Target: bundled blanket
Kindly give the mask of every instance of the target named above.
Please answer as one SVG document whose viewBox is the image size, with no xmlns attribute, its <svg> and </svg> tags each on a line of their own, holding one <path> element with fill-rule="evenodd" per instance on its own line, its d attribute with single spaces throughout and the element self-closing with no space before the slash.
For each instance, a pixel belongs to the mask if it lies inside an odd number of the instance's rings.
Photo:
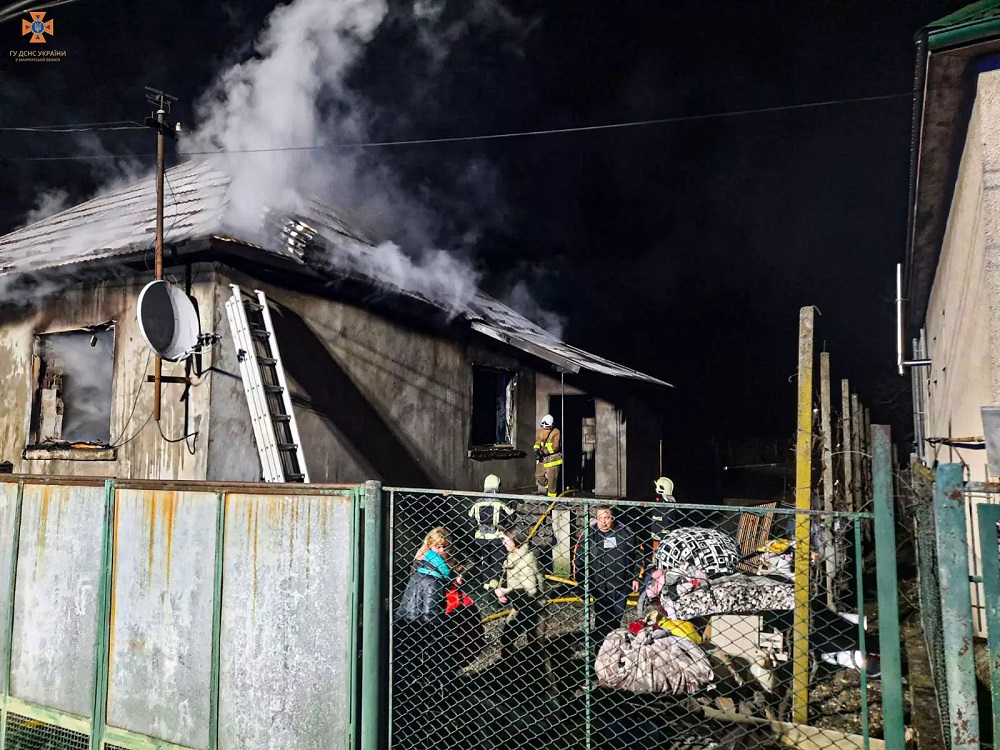
<svg viewBox="0 0 1000 750">
<path fill-rule="evenodd" d="M 794 606 L 794 591 L 792 582 L 786 578 L 737 574 L 712 580 L 706 585 L 695 588 L 673 599 L 661 593 L 660 605 L 670 617 L 686 620 L 720 614 L 752 614 L 767 611 L 791 610 Z"/>
<path fill-rule="evenodd" d="M 739 550 L 735 541 L 725 534 L 714 529 L 698 527 L 676 529 L 665 536 L 660 542 L 654 555 L 654 566 L 660 570 L 671 571 L 701 571 L 709 577 L 713 577 L 733 573 L 740 558 Z"/>
<path fill-rule="evenodd" d="M 598 684 L 604 687 L 636 693 L 664 693 L 678 695 L 696 692 L 711 683 L 713 679 L 712 666 L 702 649 L 687 638 L 673 635 L 663 630 L 646 627 L 633 636 L 627 629 L 615 630 L 607 636 L 599 652 L 595 665 Z"/>
</svg>

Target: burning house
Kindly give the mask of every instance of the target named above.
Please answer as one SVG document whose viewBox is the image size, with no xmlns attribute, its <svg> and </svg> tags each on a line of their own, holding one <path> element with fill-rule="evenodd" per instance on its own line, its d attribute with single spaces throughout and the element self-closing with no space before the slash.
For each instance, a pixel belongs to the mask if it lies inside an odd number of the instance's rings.
<svg viewBox="0 0 1000 750">
<path fill-rule="evenodd" d="M 137 323 L 138 294 L 151 278 L 156 193 L 152 179 L 117 190 L 0 237 L 0 386 L 5 396 L 0 418 L 0 458 L 20 473 L 107 476 L 136 479 L 260 480 L 261 468 L 225 305 L 234 285 L 267 294 L 311 481 L 340 483 L 375 478 L 402 486 L 480 489 L 487 474 L 498 474 L 506 491 L 534 490 L 533 441 L 540 416 L 551 412 L 564 428 L 565 484 L 606 496 L 645 495 L 658 467 L 659 418 L 656 407 L 667 383 L 570 346 L 474 287 L 465 292 L 442 285 L 408 283 L 380 266 L 380 246 L 338 212 L 314 203 L 295 216 L 264 212 L 260 236 L 238 238 L 224 228 L 231 181 L 208 162 L 189 162 L 168 171 L 165 228 L 165 276 L 193 300 L 200 330 L 198 351 L 177 363 L 164 362 L 161 420 L 152 420 L 154 360 Z"/>
</svg>

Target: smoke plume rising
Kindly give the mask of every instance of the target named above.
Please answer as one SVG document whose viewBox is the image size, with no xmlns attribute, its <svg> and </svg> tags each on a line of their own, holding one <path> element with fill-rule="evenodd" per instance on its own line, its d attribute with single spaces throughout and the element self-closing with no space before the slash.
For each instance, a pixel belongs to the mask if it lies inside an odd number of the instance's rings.
<svg viewBox="0 0 1000 750">
<path fill-rule="evenodd" d="M 479 233 L 470 229 L 441 245 L 437 244 L 449 202 L 404 189 L 392 167 L 369 152 L 337 146 L 371 140 L 377 118 L 393 117 L 375 108 L 349 80 L 384 24 L 399 22 L 399 9 L 391 10 L 384 0 L 297 0 L 273 11 L 257 41 L 251 58 L 226 69 L 196 105 L 197 127 L 182 139 L 181 150 L 190 153 L 224 150 L 217 165 L 231 176 L 227 228 L 238 236 L 259 240 L 261 206 L 285 213 L 300 213 L 312 198 L 334 206 L 347 206 L 395 241 L 383 240 L 374 249 L 323 231 L 335 255 L 329 263 L 362 272 L 386 287 L 421 293 L 454 313 L 461 311 L 476 292 L 480 279 L 470 253 Z M 429 51 L 428 80 L 448 56 L 451 48 L 472 28 L 483 24 L 514 34 L 518 29 L 517 19 L 495 0 L 477 0 L 463 7 L 460 17 L 450 17 L 442 0 L 416 0 L 407 19 L 419 45 Z M 461 174 L 460 189 L 470 185 L 490 195 L 498 192 L 496 173 L 480 160 L 471 159 Z M 529 297 L 526 286 L 518 292 L 520 298 Z M 488 205 L 499 206 L 503 201 L 490 200 Z"/>
</svg>

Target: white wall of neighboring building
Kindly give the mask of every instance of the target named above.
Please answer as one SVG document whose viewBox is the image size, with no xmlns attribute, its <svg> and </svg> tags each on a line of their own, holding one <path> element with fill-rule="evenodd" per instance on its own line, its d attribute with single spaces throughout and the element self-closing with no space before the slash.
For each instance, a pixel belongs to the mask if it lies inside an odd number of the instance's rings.
<svg viewBox="0 0 1000 750">
<path fill-rule="evenodd" d="M 980 407 L 1000 403 L 1000 71 L 989 71 L 979 75 L 976 101 L 972 111 L 940 255 L 925 320 L 927 354 L 933 362 L 924 372 L 927 401 L 925 434 L 929 437 L 970 437 L 984 434 Z M 972 480 L 987 481 L 986 458 L 984 451 L 954 450 L 969 467 Z"/>
</svg>

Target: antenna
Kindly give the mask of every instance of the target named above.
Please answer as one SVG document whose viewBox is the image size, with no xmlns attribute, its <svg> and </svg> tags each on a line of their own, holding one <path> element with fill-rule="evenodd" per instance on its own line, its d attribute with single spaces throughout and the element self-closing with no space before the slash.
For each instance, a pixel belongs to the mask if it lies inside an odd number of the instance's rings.
<svg viewBox="0 0 1000 750">
<path fill-rule="evenodd" d="M 177 98 L 163 91 L 145 85 L 145 88 L 147 101 L 157 107 L 158 110 L 163 110 L 165 115 L 170 113 L 171 102 L 176 102 Z"/>
</svg>

